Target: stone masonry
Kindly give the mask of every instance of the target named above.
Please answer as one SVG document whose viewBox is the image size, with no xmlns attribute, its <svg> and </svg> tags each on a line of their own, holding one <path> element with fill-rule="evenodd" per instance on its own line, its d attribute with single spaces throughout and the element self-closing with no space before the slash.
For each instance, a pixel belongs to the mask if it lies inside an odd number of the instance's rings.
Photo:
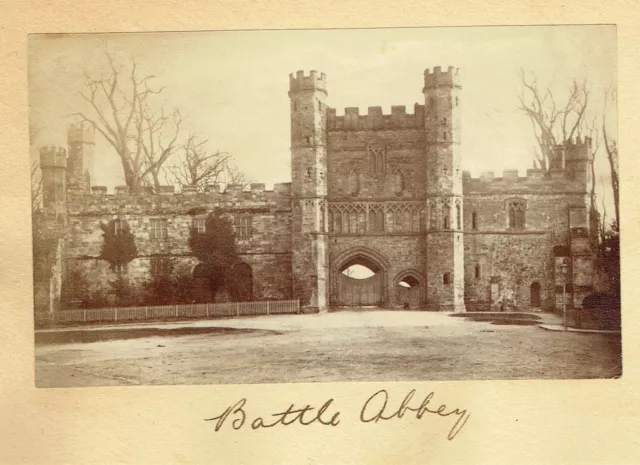
<svg viewBox="0 0 640 465">
<path fill-rule="evenodd" d="M 562 289 L 566 285 L 568 306 L 578 306 L 592 288 L 594 270 L 587 217 L 591 140 L 570 140 L 555 149 L 549 173 L 530 168 L 524 177 L 509 169 L 498 177 L 488 172 L 475 179 L 462 170 L 460 117 L 464 99 L 458 68 L 425 70 L 422 104 L 416 104 L 410 114 L 404 106 L 393 106 L 389 115 L 372 106 L 362 116 L 358 108 L 346 108 L 342 116 L 327 105 L 327 77 L 319 72 L 290 74 L 291 136 L 291 183 L 275 184 L 273 192 L 253 183 L 249 192 L 232 185 L 222 194 L 215 185 L 201 191 L 186 185 L 179 194 L 167 185 L 156 194 L 130 195 L 124 185 L 109 195 L 105 187 L 92 185 L 94 131 L 84 123 L 69 128 L 68 154 L 60 147 L 41 148 L 44 204 L 50 234 L 58 236 L 61 249 L 56 267 L 63 283 L 72 270 L 79 270 L 87 277 L 92 291 L 106 288 L 114 274 L 99 256 L 103 233 L 98 225 L 114 220 L 126 222 L 135 237 L 138 255 L 127 267 L 126 279 L 135 288 L 149 281 L 154 259 L 160 257 L 171 262 L 170 273 L 191 278 L 198 264 L 188 247 L 189 229 L 218 207 L 236 224 L 236 238 L 242 261 L 252 269 L 254 300 L 299 298 L 308 311 L 323 311 L 330 307 L 348 305 L 342 272 L 353 264 L 366 265 L 377 277 L 367 282 L 367 299 L 385 307 L 403 306 L 399 283 L 410 282 L 420 308 L 445 311 L 534 309 L 551 310 L 562 307 Z M 55 301 L 55 296 L 37 302 Z"/>
</svg>

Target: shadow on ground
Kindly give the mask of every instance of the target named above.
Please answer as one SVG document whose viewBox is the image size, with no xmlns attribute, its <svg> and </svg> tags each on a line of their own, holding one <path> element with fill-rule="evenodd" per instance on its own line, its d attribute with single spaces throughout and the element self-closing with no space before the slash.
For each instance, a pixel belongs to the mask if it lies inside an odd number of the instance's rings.
<svg viewBox="0 0 640 465">
<path fill-rule="evenodd" d="M 465 313 L 453 314 L 449 316 L 464 318 L 472 321 L 485 322 L 497 325 L 513 325 L 530 326 L 542 323 L 542 318 L 536 315 L 525 313 L 502 313 L 488 312 L 486 313 Z"/>
<path fill-rule="evenodd" d="M 232 335 L 251 335 L 255 336 L 276 335 L 281 335 L 279 331 L 243 328 L 213 327 L 194 327 L 162 328 L 152 327 L 150 328 L 114 329 L 95 331 L 73 330 L 58 332 L 44 332 L 35 334 L 35 343 L 39 345 L 42 344 L 59 344 L 80 343 L 101 342 L 115 340 L 120 340 L 135 339 L 149 337 L 174 337 L 196 335 L 225 336 Z"/>
</svg>

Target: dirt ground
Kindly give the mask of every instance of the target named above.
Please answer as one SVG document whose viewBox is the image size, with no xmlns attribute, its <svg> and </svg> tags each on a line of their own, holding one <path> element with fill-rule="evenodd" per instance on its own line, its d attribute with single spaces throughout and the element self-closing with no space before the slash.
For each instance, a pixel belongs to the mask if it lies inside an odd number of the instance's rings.
<svg viewBox="0 0 640 465">
<path fill-rule="evenodd" d="M 43 331 L 36 333 L 36 385 L 40 387 L 131 385 L 280 383 L 289 382 L 533 379 L 611 378 L 621 376 L 621 335 L 570 333 L 548 331 L 533 325 L 499 325 L 429 312 L 377 311 L 353 311 L 314 315 L 298 315 L 101 327 Z"/>
</svg>

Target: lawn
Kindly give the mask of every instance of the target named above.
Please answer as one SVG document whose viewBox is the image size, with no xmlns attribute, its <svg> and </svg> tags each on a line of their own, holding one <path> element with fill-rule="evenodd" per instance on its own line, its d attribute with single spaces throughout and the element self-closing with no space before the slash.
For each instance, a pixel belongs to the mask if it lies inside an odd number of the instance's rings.
<svg viewBox="0 0 640 465">
<path fill-rule="evenodd" d="M 307 315 L 245 318 L 214 321 L 132 326 L 98 330 L 85 328 L 62 332 L 36 334 L 36 382 L 39 387 L 119 385 L 134 384 L 196 384 L 430 380 L 611 378 L 621 375 L 621 344 L 619 335 L 571 333 L 548 331 L 533 325 L 498 325 L 438 313 L 368 311 Z"/>
</svg>

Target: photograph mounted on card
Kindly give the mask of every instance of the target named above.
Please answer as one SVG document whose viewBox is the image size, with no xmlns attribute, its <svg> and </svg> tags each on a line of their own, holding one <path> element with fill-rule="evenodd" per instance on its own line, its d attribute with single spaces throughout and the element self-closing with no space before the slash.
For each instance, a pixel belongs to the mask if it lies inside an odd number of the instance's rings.
<svg viewBox="0 0 640 465">
<path fill-rule="evenodd" d="M 29 87 L 34 275 L 36 387 L 317 382 L 619 378 L 621 373 L 616 26 L 515 26 L 495 27 L 78 34 L 36 34 L 29 36 Z"/>
</svg>

